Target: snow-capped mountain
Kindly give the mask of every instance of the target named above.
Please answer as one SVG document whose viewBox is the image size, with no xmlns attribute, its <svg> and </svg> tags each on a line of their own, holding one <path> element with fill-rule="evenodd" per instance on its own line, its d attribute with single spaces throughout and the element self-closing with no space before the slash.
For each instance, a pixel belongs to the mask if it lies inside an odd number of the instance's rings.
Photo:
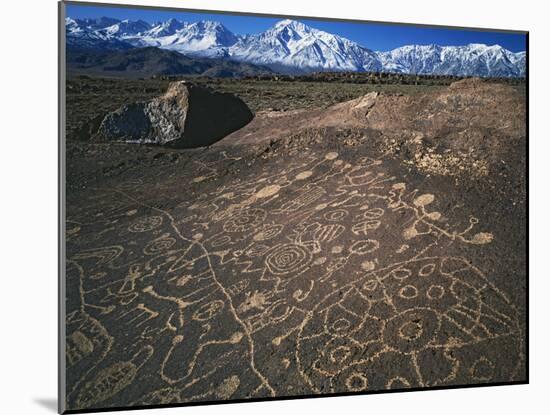
<svg viewBox="0 0 550 415">
<path fill-rule="evenodd" d="M 140 37 L 146 33 L 151 28 L 150 24 L 142 20 L 135 21 L 123 20 L 105 28 L 97 30 L 97 32 L 107 37 L 117 37 L 121 39 L 136 37 Z"/>
<path fill-rule="evenodd" d="M 95 30 L 102 29 L 120 22 L 120 20 L 113 18 L 105 17 L 95 18 L 75 19 L 71 19 L 69 16 L 65 21 L 71 21 L 82 29 L 91 31 Z"/>
<path fill-rule="evenodd" d="M 470 44 L 465 46 L 412 45 L 401 47 L 388 52 L 379 52 L 378 55 L 384 67 L 394 72 L 421 74 L 462 75 L 472 75 L 485 77 L 490 76 L 494 77 L 523 76 L 524 66 L 519 55 L 511 52 L 498 45 L 490 46 L 482 44 Z"/>
<path fill-rule="evenodd" d="M 291 20 L 282 20 L 271 28 L 260 34 L 243 37 L 229 49 L 229 55 L 235 59 L 265 65 L 277 65 L 283 67 L 296 68 L 306 72 L 320 70 L 360 71 L 381 71 L 382 67 L 375 53 L 345 38 L 312 28 L 300 22 Z"/>
<path fill-rule="evenodd" d="M 278 71 L 290 73 L 305 73 L 315 71 L 379 71 L 413 74 L 423 74 L 498 77 L 525 77 L 526 52 L 514 53 L 498 45 L 470 44 L 465 46 L 409 45 L 385 52 L 376 52 L 343 37 L 313 28 L 301 22 L 287 19 L 281 21 L 262 33 L 242 36 L 236 35 L 219 22 L 207 21 L 188 23 L 172 19 L 152 25 L 142 20 L 134 21 L 105 18 L 93 19 L 76 19 L 66 18 L 67 43 L 72 46 L 120 49 L 149 46 L 176 51 L 189 56 L 222 58 L 268 66 Z"/>
<path fill-rule="evenodd" d="M 76 19 L 66 18 L 66 24 L 67 46 L 71 48 L 84 49 L 119 50 L 131 49 L 132 45 L 119 39 L 114 36 L 107 36 L 100 31 L 119 22 L 114 19 L 105 18 L 95 19 Z M 101 25 L 108 25 L 103 27 L 97 27 Z"/>
<path fill-rule="evenodd" d="M 146 37 L 155 38 L 169 36 L 175 34 L 177 31 L 182 29 L 190 23 L 179 21 L 176 19 L 172 18 L 164 22 L 159 22 L 153 25 L 151 29 L 146 33 Z"/>
<path fill-rule="evenodd" d="M 187 55 L 205 57 L 228 57 L 228 48 L 238 42 L 239 38 L 223 25 L 219 22 L 205 21 L 200 21 L 192 24 L 186 24 L 180 29 L 176 30 L 173 34 L 165 36 L 151 36 L 143 39 L 148 45 L 176 51 Z"/>
</svg>

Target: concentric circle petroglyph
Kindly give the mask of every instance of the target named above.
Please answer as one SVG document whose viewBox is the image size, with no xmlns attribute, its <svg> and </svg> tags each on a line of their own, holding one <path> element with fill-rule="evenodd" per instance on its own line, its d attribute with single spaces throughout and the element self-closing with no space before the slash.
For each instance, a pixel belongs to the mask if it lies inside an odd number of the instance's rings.
<svg viewBox="0 0 550 415">
<path fill-rule="evenodd" d="M 163 251 L 167 250 L 171 247 L 176 243 L 176 239 L 168 235 L 164 235 L 159 238 L 153 240 L 148 243 L 144 249 L 144 254 L 149 255 L 153 255 Z"/>
<path fill-rule="evenodd" d="M 128 231 L 135 233 L 147 232 L 152 230 L 160 226 L 163 220 L 162 216 L 150 216 L 148 217 L 140 218 L 134 222 L 129 226 Z"/>
<path fill-rule="evenodd" d="M 399 290 L 399 296 L 406 299 L 410 299 L 414 298 L 418 296 L 418 291 L 416 287 L 412 285 L 406 285 Z"/>
<path fill-rule="evenodd" d="M 243 232 L 255 229 L 262 224 L 266 216 L 265 210 L 261 209 L 244 209 L 238 213 L 230 219 L 225 222 L 223 226 L 224 231 L 231 233 Z"/>
<path fill-rule="evenodd" d="M 266 264 L 270 271 L 275 274 L 282 275 L 299 272 L 310 264 L 312 257 L 308 249 L 300 245 L 294 244 L 286 244 L 276 248 L 276 249 L 270 252 L 266 259 Z"/>
<path fill-rule="evenodd" d="M 440 324 L 439 317 L 434 311 L 424 308 L 417 308 L 405 311 L 388 320 L 384 328 L 382 336 L 385 344 L 404 353 L 408 353 L 419 350 L 427 345 L 434 338 L 438 331 Z"/>
<path fill-rule="evenodd" d="M 349 214 L 347 210 L 343 209 L 337 209 L 328 212 L 324 214 L 324 218 L 328 221 L 340 221 L 344 219 Z"/>
</svg>

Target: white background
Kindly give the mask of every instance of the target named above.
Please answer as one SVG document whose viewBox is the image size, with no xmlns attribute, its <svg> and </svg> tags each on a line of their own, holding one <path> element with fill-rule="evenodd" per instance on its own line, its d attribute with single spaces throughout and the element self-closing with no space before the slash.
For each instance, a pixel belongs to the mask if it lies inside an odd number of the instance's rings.
<svg viewBox="0 0 550 415">
<path fill-rule="evenodd" d="M 2 2 L 0 57 L 0 248 L 0 333 L 1 379 L 0 408 L 1 413 L 52 414 L 56 405 L 57 371 L 57 5 L 55 0 L 7 0 Z M 549 407 L 549 329 L 550 287 L 546 261 L 549 230 L 547 207 L 550 102 L 548 98 L 550 79 L 548 10 L 544 10 L 544 2 L 460 0 L 451 2 L 415 0 L 368 1 L 362 0 L 337 0 L 328 2 L 319 0 L 226 0 L 126 1 L 135 4 L 373 20 L 530 30 L 530 259 L 530 385 L 286 401 L 140 411 L 144 414 L 258 414 L 292 413 L 298 411 L 323 414 L 357 411 L 374 413 L 443 414 L 479 413 L 485 411 L 502 414 L 540 413 Z"/>
</svg>

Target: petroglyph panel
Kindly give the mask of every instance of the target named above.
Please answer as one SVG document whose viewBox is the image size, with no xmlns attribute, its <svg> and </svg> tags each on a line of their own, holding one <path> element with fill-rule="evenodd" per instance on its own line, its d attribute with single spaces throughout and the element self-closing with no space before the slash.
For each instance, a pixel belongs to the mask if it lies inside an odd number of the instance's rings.
<svg viewBox="0 0 550 415">
<path fill-rule="evenodd" d="M 133 179 L 111 186 L 92 188 L 77 194 L 79 203 L 69 201 L 67 232 L 68 308 L 67 324 L 68 406 L 73 409 L 265 397 L 509 381 L 516 380 L 524 362 L 523 332 L 516 305 L 469 256 L 473 252 L 480 252 L 495 243 L 496 235 L 465 206 L 450 210 L 434 190 L 419 189 L 393 174 L 387 160 L 364 157 L 349 160 L 336 152 L 306 153 L 253 175 L 218 182 L 218 173 L 240 159 L 225 150 L 212 160 L 207 154 L 193 161 L 191 182 L 199 191 L 190 191 L 174 177 Z"/>
</svg>

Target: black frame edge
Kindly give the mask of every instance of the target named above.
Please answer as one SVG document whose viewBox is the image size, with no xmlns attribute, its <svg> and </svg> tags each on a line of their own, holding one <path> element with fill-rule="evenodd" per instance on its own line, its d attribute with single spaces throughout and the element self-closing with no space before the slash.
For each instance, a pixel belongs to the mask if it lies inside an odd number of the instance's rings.
<svg viewBox="0 0 550 415">
<path fill-rule="evenodd" d="M 66 121 L 65 89 L 66 83 L 66 52 L 65 26 L 66 4 L 63 0 L 58 3 L 58 321 L 58 398 L 57 409 L 58 413 L 65 413 L 66 409 L 66 315 L 65 303 L 66 283 L 65 246 L 65 156 Z"/>
</svg>

